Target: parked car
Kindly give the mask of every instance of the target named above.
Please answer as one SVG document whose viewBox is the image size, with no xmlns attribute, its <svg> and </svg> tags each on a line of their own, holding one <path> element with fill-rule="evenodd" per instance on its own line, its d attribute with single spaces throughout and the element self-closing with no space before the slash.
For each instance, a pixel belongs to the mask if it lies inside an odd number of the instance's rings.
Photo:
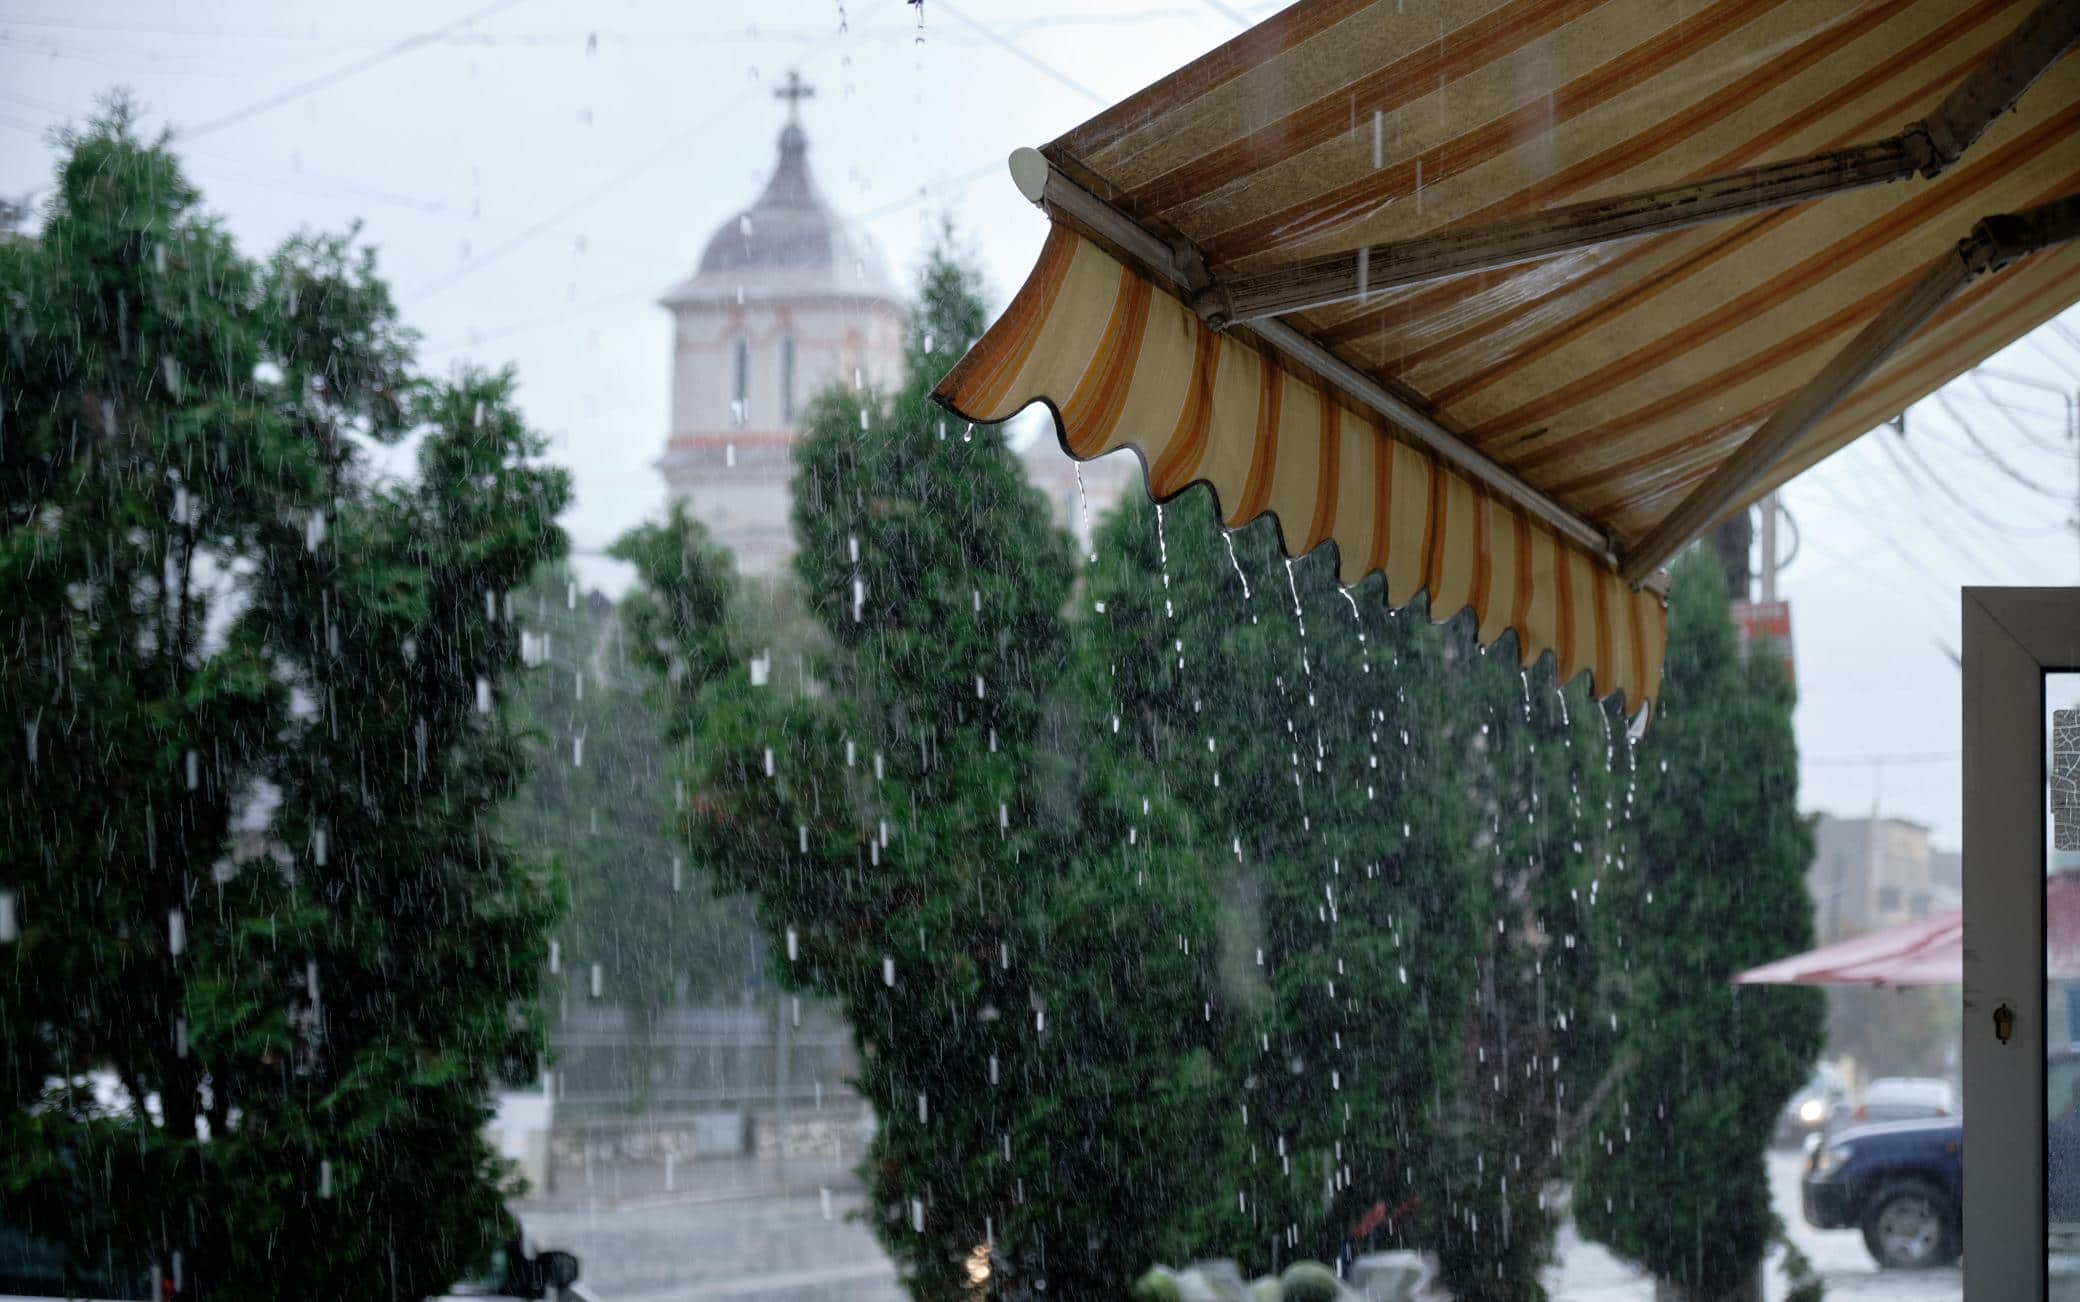
<svg viewBox="0 0 2080 1302">
<path fill-rule="evenodd" d="M 1913 1077 L 1883 1077 L 1872 1081 L 1847 1119 L 1853 1124 L 1961 1117 L 1955 1093 L 1949 1082 L 1939 1078 Z"/>
<path fill-rule="evenodd" d="M 2080 1052 L 2070 1050 L 2050 1056 L 2046 1071 L 2047 1133 L 2047 1219 L 2055 1225 L 2070 1226 L 2080 1222 Z"/>
<path fill-rule="evenodd" d="M 1787 1101 L 1780 1114 L 1775 1137 L 1779 1147 L 1793 1147 L 1799 1145 L 1810 1135 L 1826 1133 L 1837 1125 L 1848 1109 L 1846 1085 L 1839 1070 L 1831 1063 L 1817 1063 L 1807 1083 Z"/>
<path fill-rule="evenodd" d="M 1921 1269 L 1953 1263 L 1962 1253 L 1963 1140 L 1961 1119 L 1936 1118 L 1862 1124 L 1813 1142 L 1803 1183 L 1802 1212 L 1806 1222 L 1818 1229 L 1855 1228 L 1862 1231 L 1868 1250 L 1882 1268 Z"/>
</svg>

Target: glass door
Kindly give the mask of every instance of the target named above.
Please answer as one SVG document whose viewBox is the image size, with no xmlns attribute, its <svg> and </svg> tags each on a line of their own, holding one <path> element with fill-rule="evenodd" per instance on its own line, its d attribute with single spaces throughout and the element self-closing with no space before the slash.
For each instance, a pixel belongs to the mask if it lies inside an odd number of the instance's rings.
<svg viewBox="0 0 2080 1302">
<path fill-rule="evenodd" d="M 2080 997 L 2080 899 L 2068 899 L 2080 869 L 2080 661 L 2080 589 L 1966 589 L 1963 594 L 1964 706 L 1965 1103 L 1970 1133 L 1964 1156 L 1964 1283 L 1966 1299 L 2080 1298 Z"/>
</svg>

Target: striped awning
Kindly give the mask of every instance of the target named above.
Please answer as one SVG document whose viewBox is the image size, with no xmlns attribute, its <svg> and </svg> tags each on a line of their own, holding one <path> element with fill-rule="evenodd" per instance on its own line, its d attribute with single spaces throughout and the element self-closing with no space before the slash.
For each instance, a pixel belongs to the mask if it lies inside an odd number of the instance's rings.
<svg viewBox="0 0 2080 1302">
<path fill-rule="evenodd" d="M 1209 329 L 1207 285 L 1262 285 L 1353 251 L 1621 196 L 1888 137 L 1934 111 L 2033 11 L 2011 0 L 1874 0 L 1858 5 L 1779 0 L 1304 0 L 1041 148 L 1050 170 L 1176 255 L 1167 268 L 1049 196 L 1054 228 L 1028 283 L 935 395 L 971 420 L 1001 420 L 1037 398 L 1051 402 L 1072 456 L 1136 447 L 1159 498 L 1206 480 L 1231 526 L 1270 512 L 1293 555 L 1334 542 L 1345 583 L 1382 570 L 1393 603 L 1427 591 L 1434 619 L 1474 607 L 1485 640 L 1514 627 L 1527 660 L 1552 649 L 1564 678 L 1586 669 L 1599 696 L 1622 691 L 1628 711 L 1656 693 L 1664 618 L 1658 597 L 1617 577 L 1617 564 L 1980 220 L 2080 193 L 2080 56 L 2061 56 L 1958 159 L 1921 177 L 1281 312 L 1276 322 L 1413 416 L 1399 420 L 1268 340 L 1260 321 Z M 1955 292 L 1718 512 L 1742 508 L 2080 298 L 2080 246 L 2035 252 Z M 1439 431 L 1586 528 L 1566 536 L 1440 448 Z"/>
<path fill-rule="evenodd" d="M 1066 226 L 1051 229 L 1037 267 L 1001 319 L 942 382 L 936 395 L 971 421 L 1003 421 L 1039 397 L 1052 402 L 1067 452 L 1084 461 L 1132 446 L 1143 460 L 1149 492 L 1163 501 L 1201 480 L 1211 485 L 1228 528 L 1271 513 L 1287 554 L 1298 557 L 1329 541 L 1337 545 L 1338 579 L 1347 586 L 1383 572 L 1388 602 L 1399 606 L 1426 592 L 1432 617 L 1441 620 L 1473 606 L 1484 644 L 1515 627 L 1529 661 L 1548 648 L 1556 651 L 1561 682 L 1588 668 L 1598 697 L 1623 691 L 1628 712 L 1650 696 L 1660 671 L 1666 612 L 1654 593 L 1635 592 L 1607 567 L 1352 407 L 1336 392 L 1233 333 L 1211 330 L 1189 307 Z"/>
</svg>

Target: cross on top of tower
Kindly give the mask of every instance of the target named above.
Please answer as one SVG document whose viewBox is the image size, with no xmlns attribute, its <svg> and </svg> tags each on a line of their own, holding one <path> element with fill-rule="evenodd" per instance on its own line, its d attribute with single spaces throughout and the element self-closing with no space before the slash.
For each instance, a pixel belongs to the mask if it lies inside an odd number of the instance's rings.
<svg viewBox="0 0 2080 1302">
<path fill-rule="evenodd" d="M 773 92 L 775 98 L 787 101 L 790 124 L 798 124 L 799 102 L 814 95 L 813 87 L 802 82 L 797 69 L 789 69 L 785 82 Z"/>
</svg>

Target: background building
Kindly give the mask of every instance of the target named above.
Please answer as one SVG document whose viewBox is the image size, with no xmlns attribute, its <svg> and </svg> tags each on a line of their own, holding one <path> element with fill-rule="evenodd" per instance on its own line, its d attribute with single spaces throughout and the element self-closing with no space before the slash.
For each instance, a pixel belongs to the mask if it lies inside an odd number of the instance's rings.
<svg viewBox="0 0 2080 1302">
<path fill-rule="evenodd" d="M 809 171 L 807 139 L 799 123 L 799 102 L 814 93 L 793 74 L 776 94 L 790 105 L 774 172 L 757 200 L 722 223 L 706 244 L 694 275 L 669 289 L 660 300 L 674 317 L 672 428 L 660 466 L 672 498 L 685 500 L 748 574 L 770 575 L 792 554 L 788 481 L 800 410 L 811 395 L 832 384 L 886 388 L 900 379 L 906 306 L 889 281 L 879 246 L 829 207 Z"/>
<path fill-rule="evenodd" d="M 1841 818 L 1822 814 L 1816 824 L 1816 856 L 1807 876 L 1807 885 L 1814 902 L 1816 939 L 1823 944 L 1920 918 L 1961 905 L 1960 855 L 1935 849 L 1930 844 L 1928 826 L 1897 817 Z"/>
<path fill-rule="evenodd" d="M 757 200 L 722 223 L 707 242 L 693 275 L 670 288 L 660 299 L 674 323 L 671 429 L 659 466 L 673 500 L 683 500 L 750 576 L 777 572 L 795 550 L 789 521 L 791 453 L 806 400 L 826 387 L 890 388 L 901 380 L 907 304 L 890 280 L 881 251 L 870 236 L 832 209 L 813 180 L 798 106 L 815 92 L 792 73 L 775 95 L 790 106 L 774 172 Z M 1138 462 L 1117 455 L 1078 470 L 1045 429 L 1021 454 L 1029 479 L 1048 497 L 1058 522 L 1087 544 L 1090 524 L 1140 478 Z M 945 350 L 949 365 L 964 349 Z"/>
</svg>

